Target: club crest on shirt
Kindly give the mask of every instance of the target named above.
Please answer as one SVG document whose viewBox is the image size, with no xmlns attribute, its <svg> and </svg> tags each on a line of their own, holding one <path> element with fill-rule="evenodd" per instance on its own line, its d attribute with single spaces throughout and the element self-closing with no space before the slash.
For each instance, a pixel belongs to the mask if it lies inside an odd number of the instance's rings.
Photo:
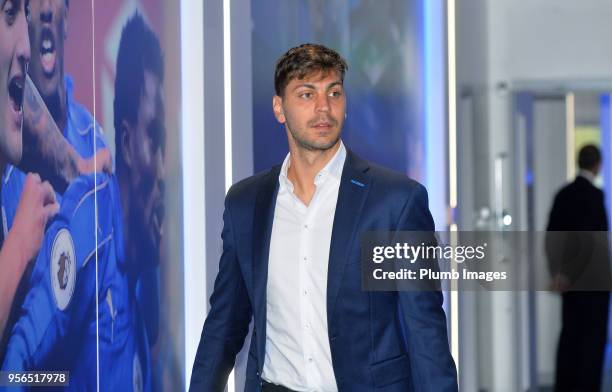
<svg viewBox="0 0 612 392">
<path fill-rule="evenodd" d="M 67 286 L 68 281 L 68 277 L 67 266 L 69 267 L 71 262 L 69 257 L 65 252 L 60 255 L 59 262 L 59 269 L 57 277 L 59 283 L 60 289 L 65 290 Z"/>
<path fill-rule="evenodd" d="M 74 245 L 70 232 L 66 228 L 58 230 L 53 243 L 50 261 L 50 276 L 55 300 L 58 307 L 62 311 L 66 309 L 71 300 L 74 290 L 76 279 L 76 265 Z"/>
</svg>

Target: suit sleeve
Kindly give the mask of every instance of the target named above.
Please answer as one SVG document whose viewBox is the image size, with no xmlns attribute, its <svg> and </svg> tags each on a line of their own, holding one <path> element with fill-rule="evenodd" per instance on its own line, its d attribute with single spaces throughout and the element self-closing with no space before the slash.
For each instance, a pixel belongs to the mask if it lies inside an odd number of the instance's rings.
<svg viewBox="0 0 612 392">
<path fill-rule="evenodd" d="M 450 352 L 447 334 L 446 319 L 442 306 L 443 302 L 443 295 L 439 290 L 419 291 L 399 291 L 399 310 L 407 348 L 415 391 L 426 392 L 458 391 L 457 376 L 455 364 Z M 429 210 L 427 192 L 423 186 L 418 185 L 412 196 L 407 202 L 401 215 L 398 230 L 407 231 L 429 231 L 434 234 L 434 222 Z"/>
<path fill-rule="evenodd" d="M 222 391 L 225 387 L 228 376 L 235 363 L 235 357 L 243 346 L 252 314 L 252 310 L 246 288 L 237 257 L 235 236 L 229 203 L 226 197 L 225 208 L 223 216 L 224 225 L 222 233 L 223 249 L 219 265 L 219 271 L 215 281 L 213 292 L 210 299 L 210 310 L 204 325 L 196 355 L 191 378 L 190 391 L 202 391 L 211 392 Z"/>
</svg>

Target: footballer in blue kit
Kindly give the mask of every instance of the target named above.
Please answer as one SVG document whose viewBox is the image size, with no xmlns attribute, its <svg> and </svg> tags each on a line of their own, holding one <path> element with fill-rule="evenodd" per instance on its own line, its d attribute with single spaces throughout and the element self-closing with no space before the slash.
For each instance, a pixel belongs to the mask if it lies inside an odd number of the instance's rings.
<svg viewBox="0 0 612 392">
<path fill-rule="evenodd" d="M 101 174 L 78 177 L 66 190 L 59 212 L 48 229 L 30 278 L 30 287 L 23 304 L 20 317 L 12 331 L 2 369 L 7 371 L 46 370 L 70 371 L 70 390 L 96 390 L 96 354 L 99 343 L 99 367 L 101 384 L 108 390 L 126 390 L 128 385 L 132 385 L 134 390 L 150 390 L 149 353 L 141 315 L 130 278 L 135 276 L 125 259 L 121 205 L 115 177 Z M 100 204 L 96 223 L 95 202 Z M 96 296 L 98 321 L 96 326 Z M 96 275 L 100 284 L 96 288 Z"/>
<path fill-rule="evenodd" d="M 157 332 L 159 298 L 157 278 L 163 222 L 165 129 L 164 108 L 162 95 L 163 61 L 159 41 L 137 12 L 124 27 L 120 41 L 115 86 L 115 119 L 117 166 L 116 175 L 101 174 L 81 176 L 71 182 L 62 197 L 60 212 L 49 227 L 29 280 L 29 288 L 21 309 L 20 316 L 11 332 L 2 371 L 53 370 L 70 371 L 70 389 L 96 389 L 98 381 L 102 390 L 152 390 L 153 379 L 149 347 L 154 343 Z M 93 126 L 88 129 L 75 127 L 74 138 L 90 138 L 102 136 Z M 87 141 L 77 147 L 87 150 Z"/>
<path fill-rule="evenodd" d="M 3 237 L 12 229 L 28 176 L 24 172 L 33 172 L 50 181 L 56 191 L 55 198 L 60 203 L 63 192 L 70 182 L 80 174 L 93 172 L 97 165 L 93 157 L 95 151 L 99 169 L 112 169 L 112 161 L 100 128 L 86 109 L 74 100 L 72 79 L 64 74 L 64 43 L 66 32 L 68 0 L 55 0 L 46 2 L 36 1 L 25 4 L 28 15 L 27 32 L 31 55 L 29 59 L 28 76 L 25 80 L 23 91 L 23 153 L 20 160 L 10 165 L 2 166 L 0 223 Z M 27 290 L 31 264 L 19 280 L 18 288 L 11 300 L 10 310 L 0 337 L 0 362 L 3 357 L 8 339 Z"/>
</svg>

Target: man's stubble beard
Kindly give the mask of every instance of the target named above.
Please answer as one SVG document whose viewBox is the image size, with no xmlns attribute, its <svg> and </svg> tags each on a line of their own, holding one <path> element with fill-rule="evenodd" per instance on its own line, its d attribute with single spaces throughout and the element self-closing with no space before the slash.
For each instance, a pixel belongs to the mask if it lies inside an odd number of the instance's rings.
<svg viewBox="0 0 612 392">
<path fill-rule="evenodd" d="M 322 145 L 320 145 L 311 142 L 300 136 L 298 132 L 294 131 L 289 119 L 290 118 L 286 118 L 286 126 L 293 139 L 298 146 L 308 151 L 326 151 L 332 148 L 337 144 L 340 138 L 342 131 L 343 123 L 340 123 L 340 130 L 334 139 L 331 141 Z M 334 123 L 339 123 L 334 119 Z"/>
</svg>

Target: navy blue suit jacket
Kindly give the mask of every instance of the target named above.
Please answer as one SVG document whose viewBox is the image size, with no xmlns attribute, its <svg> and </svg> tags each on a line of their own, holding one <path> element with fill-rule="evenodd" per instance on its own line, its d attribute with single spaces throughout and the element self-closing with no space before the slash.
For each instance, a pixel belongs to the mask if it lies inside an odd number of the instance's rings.
<svg viewBox="0 0 612 392">
<path fill-rule="evenodd" d="M 339 391 L 458 391 L 456 369 L 449 348 L 442 295 L 439 291 L 367 292 L 361 290 L 360 236 L 367 231 L 382 230 L 405 230 L 434 231 L 434 223 L 428 208 L 426 188 L 403 175 L 370 164 L 348 151 L 342 174 L 332 232 L 328 269 L 327 298 L 328 333 L 334 372 Z M 226 196 L 222 236 L 223 250 L 210 304 L 210 311 L 204 325 L 192 372 L 190 391 L 222 391 L 247 334 L 250 320 L 255 319 L 247 366 L 245 391 L 260 391 L 266 339 L 266 292 L 268 268 L 268 257 L 280 166 L 276 166 L 269 171 L 255 175 L 234 185 Z"/>
</svg>

